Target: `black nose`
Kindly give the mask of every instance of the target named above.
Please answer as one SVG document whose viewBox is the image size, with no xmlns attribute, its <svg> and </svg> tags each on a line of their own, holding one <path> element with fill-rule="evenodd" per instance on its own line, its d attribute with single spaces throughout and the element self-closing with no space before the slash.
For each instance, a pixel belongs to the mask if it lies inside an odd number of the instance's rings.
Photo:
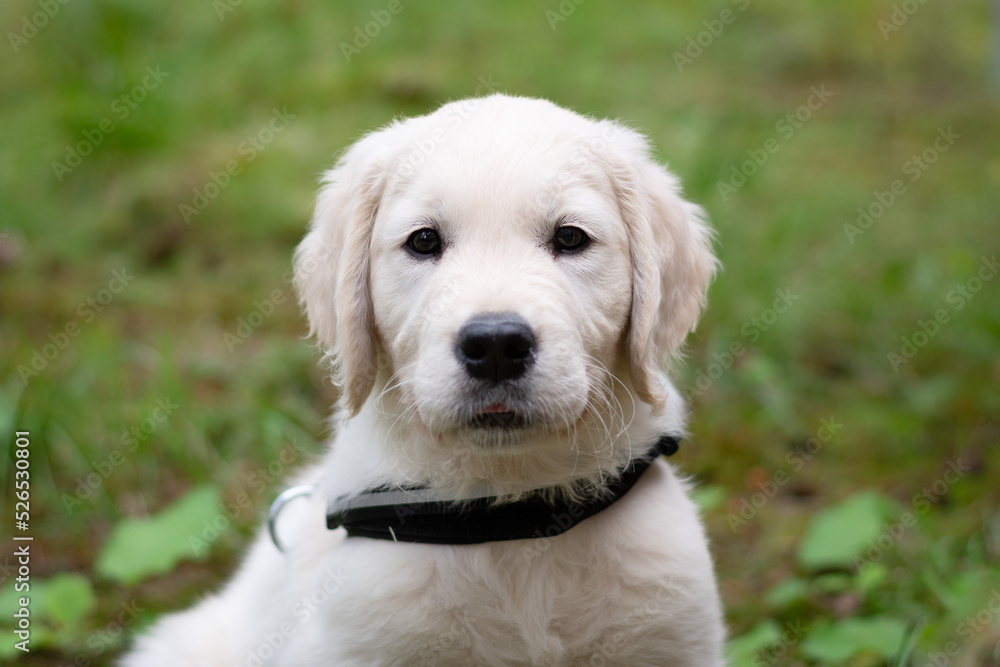
<svg viewBox="0 0 1000 667">
<path fill-rule="evenodd" d="M 534 360 L 535 339 L 531 329 L 524 319 L 513 313 L 492 313 L 472 317 L 458 332 L 456 355 L 471 377 L 496 383 L 520 377 Z"/>
</svg>

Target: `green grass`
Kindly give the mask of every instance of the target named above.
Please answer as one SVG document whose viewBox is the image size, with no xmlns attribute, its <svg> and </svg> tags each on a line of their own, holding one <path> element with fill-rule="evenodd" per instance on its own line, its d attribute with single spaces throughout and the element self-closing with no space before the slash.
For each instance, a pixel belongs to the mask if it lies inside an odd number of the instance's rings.
<svg viewBox="0 0 1000 667">
<path fill-rule="evenodd" d="M 129 600 L 142 609 L 129 632 L 224 581 L 283 481 L 266 470 L 288 450 L 300 466 L 318 451 L 331 398 L 285 276 L 308 219 L 319 174 L 353 139 L 399 115 L 421 113 L 491 82 L 505 92 L 546 97 L 585 113 L 622 118 L 644 131 L 714 220 L 724 267 L 678 380 L 692 395 L 692 434 L 677 463 L 700 483 L 728 620 L 742 660 L 758 664 L 926 664 L 951 643 L 965 665 L 996 664 L 1000 617 L 982 612 L 1000 584 L 1000 391 L 1000 280 L 992 275 L 973 296 L 950 299 L 1000 247 L 1000 109 L 990 89 L 990 17 L 982 2 L 925 3 L 885 40 L 876 23 L 891 17 L 894 3 L 773 1 L 700 5 L 583 3 L 552 31 L 545 13 L 560 3 L 403 3 L 403 10 L 348 64 L 339 47 L 388 3 L 375 1 L 340 7 L 244 0 L 220 19 L 211 3 L 70 0 L 26 43 L 0 47 L 0 424 L 11 455 L 0 458 L 0 509 L 5 535 L 14 528 L 14 431 L 31 431 L 33 574 L 41 586 L 35 650 L 16 664 L 63 666 L 84 655 L 103 665 L 123 644 L 114 621 Z M 208 550 L 164 573 L 126 584 L 94 566 L 114 527 L 125 519 L 153 515 L 207 483 L 235 508 Z M 875 540 L 909 511 L 915 520 L 873 564 L 802 562 L 823 522 L 840 547 L 861 535 Z M 724 198 L 717 184 L 772 137 L 779 147 L 744 185 Z M 852 243 L 844 228 L 899 178 L 907 190 Z M 680 73 L 673 57 L 728 7 L 736 18 Z M 186 224 L 181 208 L 233 159 L 241 172 Z M 52 165 L 104 120 L 115 126 L 60 182 Z M 874 529 L 837 521 L 841 501 L 877 491 Z M 904 165 L 947 127 L 960 135 L 916 181 Z M 277 290 L 282 303 L 233 351 L 223 338 Z M 949 319 L 896 371 L 889 358 L 942 308 Z M 790 137 L 775 125 L 807 100 L 814 85 L 834 92 Z M 18 371 L 72 324 L 79 332 L 26 384 Z M 295 116 L 252 159 L 240 146 L 266 126 L 277 108 Z M 4 34 L 19 33 L 38 5 L 15 0 L 0 7 Z M 133 277 L 98 314 L 87 306 L 123 267 Z M 899 641 L 899 649 L 861 648 L 848 658 L 835 658 L 829 646 L 866 645 L 867 633 Z M 732 516 L 779 477 L 772 497 L 734 529 Z M 789 645 L 758 648 L 798 621 L 808 631 Z M 779 289 L 796 297 L 784 313 L 768 313 Z M 969 468 L 940 494 L 948 462 Z M 0 607 L 10 606 L 13 580 L 4 570 Z M 13 656 L 6 610 L 0 655 Z M 820 424 L 831 417 L 840 426 L 824 443 Z M 167 76 L 141 89 L 150 66 Z M 157 402 L 178 406 L 158 422 Z M 700 389 L 699 372 L 717 376 Z M 741 343 L 730 364 L 724 353 Z"/>
</svg>

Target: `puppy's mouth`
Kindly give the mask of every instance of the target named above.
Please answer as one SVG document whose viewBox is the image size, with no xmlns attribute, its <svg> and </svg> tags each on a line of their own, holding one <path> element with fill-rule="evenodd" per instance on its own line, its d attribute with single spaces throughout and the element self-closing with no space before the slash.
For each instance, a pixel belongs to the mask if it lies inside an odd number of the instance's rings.
<svg viewBox="0 0 1000 667">
<path fill-rule="evenodd" d="M 494 403 L 487 406 L 475 414 L 469 421 L 470 426 L 477 429 L 499 430 L 510 430 L 524 428 L 530 425 L 524 415 L 518 413 L 503 403 Z"/>
</svg>

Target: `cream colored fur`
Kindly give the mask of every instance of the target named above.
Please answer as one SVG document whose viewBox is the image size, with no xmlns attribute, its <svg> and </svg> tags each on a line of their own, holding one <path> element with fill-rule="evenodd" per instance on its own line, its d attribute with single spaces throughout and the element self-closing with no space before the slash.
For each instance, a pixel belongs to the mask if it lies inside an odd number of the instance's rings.
<svg viewBox="0 0 1000 667">
<path fill-rule="evenodd" d="M 684 403 L 661 371 L 696 324 L 716 263 L 700 209 L 681 198 L 677 179 L 651 160 L 644 138 L 618 123 L 588 119 L 544 101 L 498 95 L 448 104 L 428 116 L 399 121 L 356 142 L 326 176 L 310 231 L 295 254 L 296 282 L 314 334 L 332 357 L 342 403 L 326 458 L 300 479 L 321 489 L 312 498 L 293 501 L 280 516 L 279 533 L 289 552 L 283 556 L 262 533 L 231 583 L 192 609 L 165 617 L 137 642 L 122 664 L 128 667 L 343 666 L 721 666 L 724 632 L 712 564 L 696 508 L 669 464 L 659 459 L 623 500 L 558 537 L 460 546 L 437 546 L 352 538 L 324 528 L 325 499 L 383 483 L 427 483 L 453 496 L 486 484 L 508 499 L 545 486 L 571 497 L 597 489 L 662 434 L 684 432 Z M 538 341 L 536 357 L 519 390 L 481 390 L 466 377 L 453 352 L 458 329 L 473 315 L 514 311 L 529 323 Z M 528 417 L 529 428 L 511 431 L 475 429 L 467 420 L 496 399 Z M 437 228 L 445 247 L 438 259 L 416 258 L 404 247 L 410 233 L 427 225 Z M 581 227 L 593 240 L 581 254 L 554 254 L 550 239 L 562 223 Z"/>
</svg>

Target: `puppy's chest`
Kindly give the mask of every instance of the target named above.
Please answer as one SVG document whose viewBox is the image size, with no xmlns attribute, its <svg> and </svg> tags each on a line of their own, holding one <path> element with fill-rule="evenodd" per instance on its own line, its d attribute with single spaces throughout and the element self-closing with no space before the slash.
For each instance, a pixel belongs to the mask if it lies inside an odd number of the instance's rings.
<svg viewBox="0 0 1000 667">
<path fill-rule="evenodd" d="M 343 572 L 376 564 L 384 568 L 378 577 L 357 577 L 355 585 L 347 584 L 325 606 L 323 640 L 332 657 L 357 653 L 369 656 L 369 665 L 586 665 L 592 656 L 622 656 L 647 649 L 636 645 L 637 637 L 649 637 L 651 628 L 669 628 L 670 593 L 661 583 L 622 570 L 619 563 L 601 552 L 568 554 L 565 549 L 536 541 L 521 541 L 502 547 L 463 549 L 417 547 L 408 559 L 405 546 L 387 557 L 371 559 L 363 565 L 342 561 Z"/>
</svg>

